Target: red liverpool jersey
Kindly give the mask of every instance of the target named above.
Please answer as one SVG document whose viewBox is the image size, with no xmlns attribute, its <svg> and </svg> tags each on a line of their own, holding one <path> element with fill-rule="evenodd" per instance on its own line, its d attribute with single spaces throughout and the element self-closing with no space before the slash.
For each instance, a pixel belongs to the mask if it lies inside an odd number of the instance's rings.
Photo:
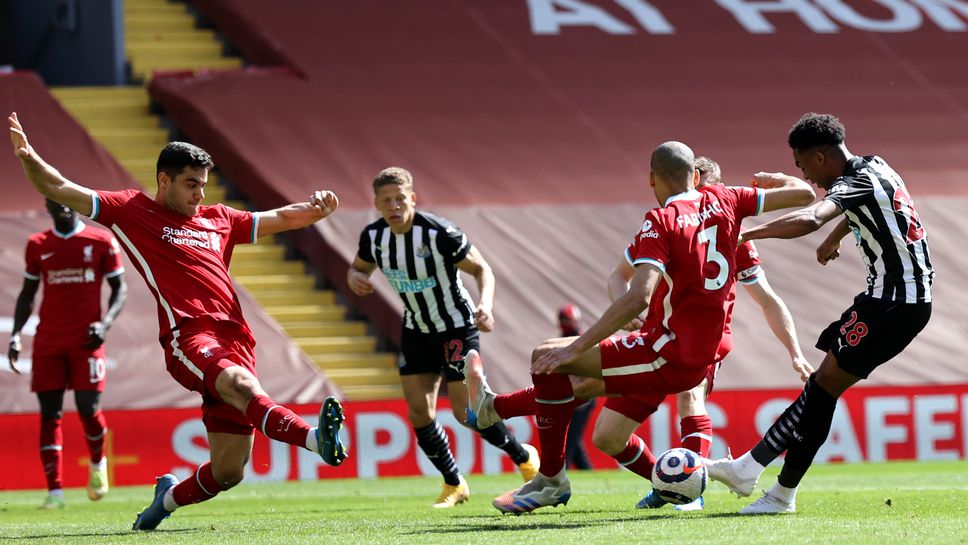
<svg viewBox="0 0 968 545">
<path fill-rule="evenodd" d="M 52 229 L 29 236 L 25 252 L 26 269 L 24 274 L 27 278 L 43 281 L 43 297 L 39 312 L 40 321 L 35 342 L 76 347 L 86 342 L 89 324 L 101 320 L 101 288 L 103 279 L 116 276 L 123 272 L 119 249 L 111 234 L 101 229 L 91 227 L 79 222 L 71 233 L 63 234 Z"/>
<path fill-rule="evenodd" d="M 646 319 L 654 350 L 669 361 L 685 367 L 700 367 L 709 365 L 721 358 L 720 346 L 735 296 L 734 292 L 737 273 L 737 241 L 742 219 L 760 213 L 764 195 L 759 189 L 723 186 L 712 186 L 700 191 L 692 190 L 672 197 L 661 207 L 648 212 L 640 230 L 626 251 L 626 258 L 631 265 L 652 264 L 663 271 L 663 278 L 652 298 Z"/>
<path fill-rule="evenodd" d="M 195 216 L 189 217 L 177 213 L 136 190 L 126 190 L 117 192 L 95 192 L 91 218 L 112 229 L 136 269 L 140 272 L 158 302 L 159 336 L 163 339 L 184 320 L 204 317 L 235 322 L 247 328 L 238 299 L 229 276 L 228 268 L 234 246 L 239 243 L 255 242 L 258 224 L 256 215 L 217 204 L 212 206 L 199 206 Z"/>
</svg>

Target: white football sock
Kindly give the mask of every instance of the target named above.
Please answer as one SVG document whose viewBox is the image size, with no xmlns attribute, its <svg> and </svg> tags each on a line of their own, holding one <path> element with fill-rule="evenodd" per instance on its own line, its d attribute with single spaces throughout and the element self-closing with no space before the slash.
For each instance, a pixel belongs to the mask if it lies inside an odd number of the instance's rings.
<svg viewBox="0 0 968 545">
<path fill-rule="evenodd" d="M 741 478 L 746 479 L 757 477 L 764 471 L 765 467 L 754 459 L 750 451 L 749 451 L 734 461 L 732 465 L 736 472 Z"/>
<path fill-rule="evenodd" d="M 794 502 L 797 490 L 797 487 L 791 488 L 785 487 L 776 482 L 770 489 L 768 493 L 771 496 L 784 501 L 789 504 Z"/>
<path fill-rule="evenodd" d="M 163 506 L 166 511 L 171 512 L 175 511 L 179 506 L 175 501 L 173 497 L 173 493 L 175 486 L 171 486 L 165 493 L 163 500 Z"/>
<path fill-rule="evenodd" d="M 316 433 L 317 427 L 312 427 L 307 435 L 305 447 L 312 452 L 319 454 L 318 449 L 316 438 Z"/>
</svg>

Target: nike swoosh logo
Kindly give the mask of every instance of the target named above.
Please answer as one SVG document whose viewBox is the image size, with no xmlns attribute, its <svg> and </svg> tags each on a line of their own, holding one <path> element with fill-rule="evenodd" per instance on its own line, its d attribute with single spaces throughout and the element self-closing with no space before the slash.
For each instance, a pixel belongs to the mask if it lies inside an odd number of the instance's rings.
<svg viewBox="0 0 968 545">
<path fill-rule="evenodd" d="M 52 252 L 52 253 L 41 254 L 40 257 L 41 260 L 45 260 L 53 256 L 55 253 Z"/>
<path fill-rule="evenodd" d="M 687 475 L 690 475 L 696 471 L 701 469 L 704 466 L 700 464 L 700 465 L 693 467 L 688 467 L 690 466 L 683 467 L 683 473 Z"/>
</svg>

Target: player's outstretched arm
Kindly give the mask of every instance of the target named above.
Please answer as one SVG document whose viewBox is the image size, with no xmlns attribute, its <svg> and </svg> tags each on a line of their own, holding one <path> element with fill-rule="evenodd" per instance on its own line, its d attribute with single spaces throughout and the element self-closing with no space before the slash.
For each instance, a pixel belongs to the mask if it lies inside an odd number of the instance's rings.
<svg viewBox="0 0 968 545">
<path fill-rule="evenodd" d="M 781 238 L 786 239 L 799 237 L 814 232 L 825 224 L 843 213 L 842 209 L 831 201 L 822 200 L 807 207 L 787 214 L 764 224 L 748 229 L 741 234 L 742 240 L 752 240 L 768 238 Z"/>
<path fill-rule="evenodd" d="M 646 263 L 636 267 L 635 272 L 627 292 L 613 302 L 600 318 L 587 330 L 566 347 L 551 350 L 532 363 L 531 370 L 532 374 L 551 373 L 556 369 L 573 361 L 580 355 L 617 331 L 647 309 L 653 292 L 662 276 L 662 271 L 655 265 Z"/>
<path fill-rule="evenodd" d="M 493 303 L 495 292 L 495 278 L 491 268 L 476 246 L 472 246 L 463 260 L 457 263 L 456 267 L 474 277 L 480 294 L 480 299 L 475 312 L 475 321 L 478 328 L 484 332 L 491 331 L 495 325 L 493 314 Z"/>
<path fill-rule="evenodd" d="M 337 209 L 339 203 L 338 198 L 334 192 L 327 190 L 321 190 L 313 193 L 307 202 L 296 203 L 276 209 L 258 213 L 258 237 L 276 234 L 281 232 L 303 228 L 327 217 Z"/>
<path fill-rule="evenodd" d="M 56 169 L 45 162 L 29 143 L 25 132 L 15 112 L 8 117 L 10 136 L 15 154 L 20 161 L 25 174 L 41 194 L 54 201 L 68 207 L 85 216 L 90 216 L 93 210 L 92 191 L 67 179 Z"/>
<path fill-rule="evenodd" d="M 376 264 L 364 260 L 356 256 L 347 273 L 347 283 L 351 291 L 358 296 L 363 297 L 372 294 L 374 289 L 370 276 L 376 268 Z"/>
<path fill-rule="evenodd" d="M 763 213 L 781 209 L 807 205 L 814 201 L 816 194 L 810 184 L 798 178 L 781 173 L 771 173 L 759 172 L 754 175 L 751 181 L 751 185 L 764 191 Z"/>
<path fill-rule="evenodd" d="M 35 298 L 41 281 L 25 277 L 22 289 L 17 298 L 14 314 L 14 321 L 7 354 L 11 369 L 16 374 L 21 374 L 16 365 L 22 347 L 20 337 L 20 333 L 22 329 L 33 310 Z"/>
<path fill-rule="evenodd" d="M 783 300 L 771 287 L 764 273 L 762 271 L 757 282 L 750 284 L 743 284 L 753 299 L 760 307 L 766 320 L 774 335 L 786 349 L 791 359 L 792 366 L 805 383 L 814 370 L 804 357 L 798 342 L 795 325 L 792 316 Z"/>
<path fill-rule="evenodd" d="M 843 218 L 822 243 L 818 247 L 816 251 L 818 262 L 823 265 L 839 257 L 840 242 L 845 236 L 851 232 L 847 219 Z"/>
</svg>

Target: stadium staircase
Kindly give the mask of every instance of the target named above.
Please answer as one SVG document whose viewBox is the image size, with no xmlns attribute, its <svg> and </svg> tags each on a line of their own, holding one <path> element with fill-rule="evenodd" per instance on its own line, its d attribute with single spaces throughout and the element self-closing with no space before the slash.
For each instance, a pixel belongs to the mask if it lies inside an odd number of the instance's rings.
<svg viewBox="0 0 968 545">
<path fill-rule="evenodd" d="M 237 283 L 245 288 L 281 326 L 293 340 L 342 391 L 347 399 L 364 400 L 398 398 L 402 396 L 393 354 L 376 352 L 377 340 L 366 333 L 366 323 L 347 319 L 347 308 L 337 302 L 335 291 L 315 289 L 316 278 L 306 271 L 303 261 L 285 259 L 285 246 L 262 239 L 259 244 L 238 246 L 234 253 L 230 271 Z M 161 127 L 160 117 L 151 113 L 148 93 L 142 85 L 116 87 L 64 87 L 51 89 L 53 95 L 135 178 L 151 194 L 155 189 L 155 164 L 158 152 L 168 141 L 168 130 Z M 195 19 L 183 4 L 157 0 L 124 0 L 124 12 L 127 42 L 126 52 L 133 80 L 142 82 L 149 78 L 153 70 L 187 70 L 241 67 L 241 59 L 222 57 L 222 46 L 212 31 L 195 28 Z M 245 202 L 228 198 L 232 193 L 213 172 L 206 188 L 206 203 L 220 202 L 241 209 L 247 208 Z"/>
</svg>

